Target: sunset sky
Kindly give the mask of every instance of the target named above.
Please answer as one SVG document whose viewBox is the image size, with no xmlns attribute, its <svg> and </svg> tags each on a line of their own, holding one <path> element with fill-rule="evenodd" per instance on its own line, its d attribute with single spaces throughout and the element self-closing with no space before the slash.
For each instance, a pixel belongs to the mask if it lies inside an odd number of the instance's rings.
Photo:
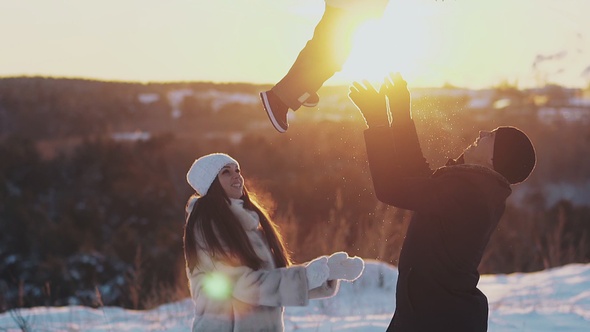
<svg viewBox="0 0 590 332">
<path fill-rule="evenodd" d="M 323 0 L 6 0 L 0 0 L 0 77 L 27 75 L 74 77 L 108 80 L 151 82 L 158 81 L 197 81 L 275 83 L 284 75 L 313 31 L 323 12 Z M 347 84 L 352 80 L 367 78 L 375 81 L 390 71 L 399 71 L 416 86 L 439 86 L 445 83 L 472 88 L 492 86 L 505 81 L 524 87 L 553 83 L 569 86 L 586 87 L 590 82 L 590 0 L 391 0 L 382 20 L 367 23 L 356 34 L 355 47 L 343 70 L 329 80 L 327 84 Z"/>
</svg>

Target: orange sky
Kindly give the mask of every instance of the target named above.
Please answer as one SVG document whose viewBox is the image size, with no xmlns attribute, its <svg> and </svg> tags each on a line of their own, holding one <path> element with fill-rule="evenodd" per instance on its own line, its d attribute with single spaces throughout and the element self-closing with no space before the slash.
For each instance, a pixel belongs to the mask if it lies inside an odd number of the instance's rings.
<svg viewBox="0 0 590 332">
<path fill-rule="evenodd" d="M 323 11 L 324 2 L 320 0 L 104 0 L 55 1 L 35 0 L 22 1 L 0 0 L 0 76 L 35 75 L 134 81 L 198 81 L 275 83 L 284 75 L 312 32 Z M 585 17 L 590 11 L 590 0 L 391 0 L 383 20 L 369 23 L 359 30 L 354 49 L 342 72 L 331 79 L 327 84 L 346 84 L 353 80 L 364 78 L 377 80 L 389 71 L 401 71 L 408 80 L 419 86 L 439 86 L 447 82 L 458 86 L 475 87 L 492 86 L 506 80 L 524 87 L 550 82 L 570 86 L 587 86 L 590 81 L 590 60 L 590 20 Z"/>
</svg>

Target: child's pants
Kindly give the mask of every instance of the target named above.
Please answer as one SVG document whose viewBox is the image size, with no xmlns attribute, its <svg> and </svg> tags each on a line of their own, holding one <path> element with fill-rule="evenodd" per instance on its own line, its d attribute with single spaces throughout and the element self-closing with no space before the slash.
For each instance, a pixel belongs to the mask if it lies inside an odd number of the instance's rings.
<svg viewBox="0 0 590 332">
<path fill-rule="evenodd" d="M 351 51 L 353 34 L 357 27 L 363 20 L 356 17 L 354 12 L 326 5 L 325 11 L 314 31 L 314 35 L 307 43 L 284 78 L 277 83 L 271 90 L 292 110 L 297 110 L 307 98 L 317 92 L 324 82 L 341 70 L 343 65 Z"/>
</svg>

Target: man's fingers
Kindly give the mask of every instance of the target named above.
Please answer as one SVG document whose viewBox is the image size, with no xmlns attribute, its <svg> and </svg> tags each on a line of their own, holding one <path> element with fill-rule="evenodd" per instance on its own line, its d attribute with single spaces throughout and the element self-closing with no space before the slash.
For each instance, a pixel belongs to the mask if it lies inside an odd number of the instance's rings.
<svg viewBox="0 0 590 332">
<path fill-rule="evenodd" d="M 390 72 L 388 76 L 384 79 L 387 81 L 391 84 L 394 84 L 392 83 L 396 80 L 394 78 L 396 73 Z"/>
<path fill-rule="evenodd" d="M 381 85 L 379 89 L 379 94 L 383 95 L 384 93 L 385 95 L 390 88 L 390 85 L 387 80 L 386 78 L 383 83 Z"/>
<path fill-rule="evenodd" d="M 387 76 L 385 79 L 384 77 L 384 81 L 382 85 L 382 86 L 385 90 L 389 90 L 393 88 L 393 84 L 392 83 Z"/>
<path fill-rule="evenodd" d="M 367 90 L 375 91 L 376 93 L 376 91 L 372 85 L 369 81 L 365 79 L 364 81 L 363 79 L 363 84 L 364 84 Z"/>
<path fill-rule="evenodd" d="M 402 87 L 408 86 L 407 85 L 407 83 L 403 78 L 399 72 L 395 72 L 397 73 L 393 74 L 392 78 L 395 85 L 399 85 L 398 84 Z"/>
<path fill-rule="evenodd" d="M 359 93 L 362 90 L 366 90 L 366 88 L 358 82 L 354 81 L 356 82 L 353 82 L 354 89 L 355 87 Z"/>
</svg>

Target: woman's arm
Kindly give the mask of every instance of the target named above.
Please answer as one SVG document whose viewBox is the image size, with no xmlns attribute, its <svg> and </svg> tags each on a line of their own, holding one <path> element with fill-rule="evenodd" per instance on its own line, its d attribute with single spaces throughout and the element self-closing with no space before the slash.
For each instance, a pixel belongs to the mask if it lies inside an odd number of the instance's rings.
<svg viewBox="0 0 590 332">
<path fill-rule="evenodd" d="M 235 262 L 228 262 L 213 258 L 203 250 L 199 250 L 199 266 L 192 271 L 188 273 L 191 284 L 191 294 L 195 297 L 213 297 L 220 292 L 227 299 L 231 298 L 254 305 L 279 306 L 303 306 L 308 304 L 310 298 L 324 297 L 329 296 L 333 293 L 337 283 L 324 284 L 316 289 L 308 291 L 308 283 L 305 266 L 299 265 L 283 268 L 277 268 L 269 270 L 254 270 L 246 266 L 239 265 Z"/>
</svg>

